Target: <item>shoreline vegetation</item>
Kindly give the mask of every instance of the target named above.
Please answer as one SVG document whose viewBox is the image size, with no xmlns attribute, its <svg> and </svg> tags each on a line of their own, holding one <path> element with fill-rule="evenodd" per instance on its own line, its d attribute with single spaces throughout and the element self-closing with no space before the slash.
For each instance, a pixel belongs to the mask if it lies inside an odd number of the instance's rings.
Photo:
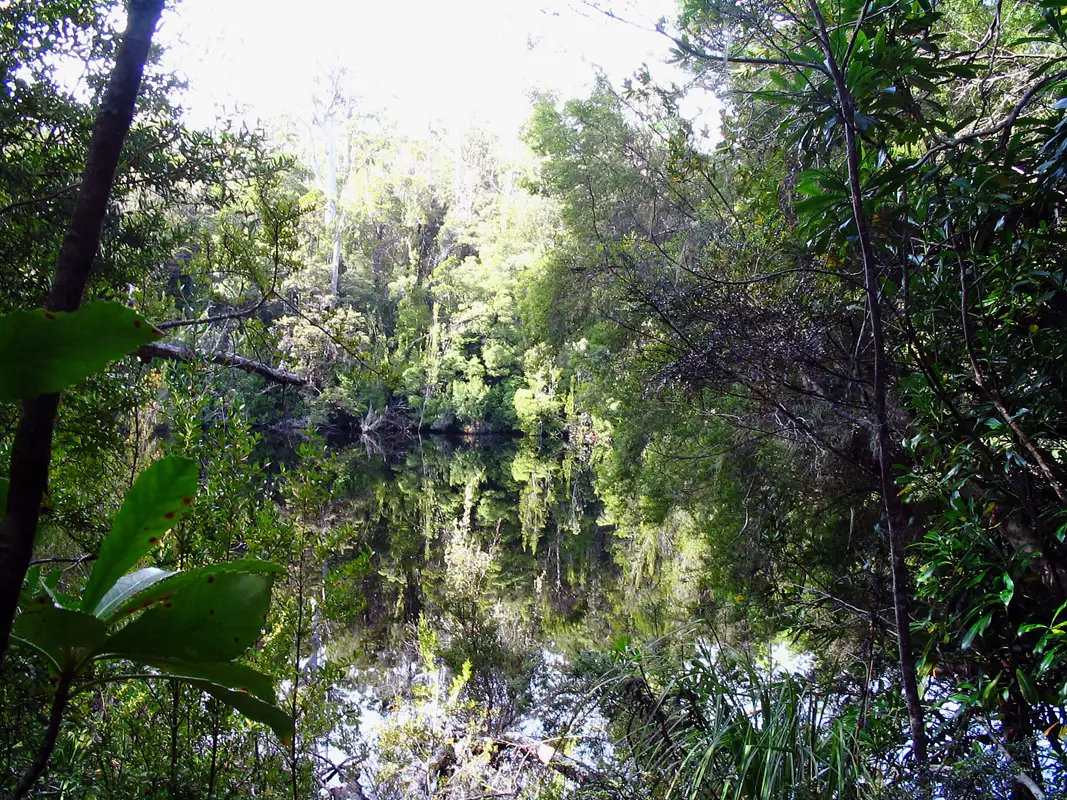
<svg viewBox="0 0 1067 800">
<path fill-rule="evenodd" d="M 0 624 L 0 797 L 621 800 L 1055 800 L 1067 785 L 1067 0 L 1009 4 L 971 0 L 684 0 L 657 26 L 686 85 L 659 85 L 642 66 L 618 85 L 602 75 L 585 98 L 535 95 L 518 152 L 478 125 L 411 135 L 359 99 L 343 66 L 327 66 L 292 116 L 252 130 L 222 118 L 210 133 L 185 124 L 180 79 L 164 70 L 154 34 L 163 0 L 6 0 L 0 7 Z M 686 117 L 687 99 L 717 100 L 718 131 Z M 585 9 L 632 25 L 622 4 Z M 77 90 L 64 83 L 67 62 L 83 67 Z"/>
</svg>

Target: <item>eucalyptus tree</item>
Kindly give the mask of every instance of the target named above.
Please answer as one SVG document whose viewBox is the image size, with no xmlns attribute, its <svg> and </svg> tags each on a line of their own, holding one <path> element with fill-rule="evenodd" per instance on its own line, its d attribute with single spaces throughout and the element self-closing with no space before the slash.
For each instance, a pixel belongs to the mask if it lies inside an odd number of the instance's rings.
<svg viewBox="0 0 1067 800">
<path fill-rule="evenodd" d="M 330 290 L 335 297 L 339 290 L 342 256 L 342 240 L 345 217 L 340 207 L 340 197 L 351 168 L 352 140 L 349 127 L 354 115 L 356 102 L 345 85 L 347 77 L 345 69 L 334 68 L 319 78 L 319 88 L 313 98 L 312 122 L 309 128 L 312 145 L 311 157 L 317 184 L 325 196 L 324 225 L 330 241 Z M 317 143 L 319 135 L 324 140 L 321 166 Z"/>
</svg>

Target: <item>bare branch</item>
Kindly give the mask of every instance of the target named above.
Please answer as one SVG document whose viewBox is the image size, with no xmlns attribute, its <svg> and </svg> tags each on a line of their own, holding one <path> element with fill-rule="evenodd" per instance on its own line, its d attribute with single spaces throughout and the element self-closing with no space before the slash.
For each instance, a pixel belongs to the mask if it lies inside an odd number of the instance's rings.
<svg viewBox="0 0 1067 800">
<path fill-rule="evenodd" d="M 283 385 L 300 386 L 308 386 L 308 380 L 301 375 L 274 367 L 236 354 L 214 353 L 204 353 L 183 345 L 163 343 L 156 343 L 143 346 L 135 355 L 144 360 L 161 359 L 188 362 L 204 361 L 259 375 L 275 383 Z"/>
<path fill-rule="evenodd" d="M 81 184 L 70 184 L 38 197 L 30 198 L 14 202 L 0 208 L 0 216 L 3 216 L 21 207 L 45 203 L 58 198 L 64 194 L 78 189 Z"/>
<path fill-rule="evenodd" d="M 1022 96 L 1005 118 L 990 127 L 972 132 L 943 142 L 932 148 L 916 163 L 915 167 L 921 167 L 939 152 L 956 147 L 962 144 L 996 134 L 1001 134 L 1001 146 L 1005 145 L 1011 129 L 1018 118 L 1034 98 L 1045 88 L 1050 84 L 1067 79 L 1067 69 L 1048 76 L 1036 82 Z"/>
<path fill-rule="evenodd" d="M 679 39 L 660 27 L 659 32 L 671 40 L 680 51 L 695 58 L 713 62 L 717 61 L 731 64 L 773 66 L 789 68 L 796 70 L 811 69 L 831 78 L 829 71 L 824 65 L 814 62 L 796 61 L 788 59 L 781 59 L 733 56 L 726 54 L 718 55 L 699 50 L 683 39 Z"/>
</svg>

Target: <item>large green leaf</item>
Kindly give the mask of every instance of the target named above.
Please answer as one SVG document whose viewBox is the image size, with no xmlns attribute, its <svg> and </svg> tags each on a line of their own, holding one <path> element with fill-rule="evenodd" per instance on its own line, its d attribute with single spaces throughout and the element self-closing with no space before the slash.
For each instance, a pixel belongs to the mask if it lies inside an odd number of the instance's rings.
<svg viewBox="0 0 1067 800">
<path fill-rule="evenodd" d="M 6 512 L 8 490 L 9 488 L 9 480 L 6 478 L 0 478 L 0 517 L 2 517 Z"/>
<path fill-rule="evenodd" d="M 101 301 L 86 304 L 76 311 L 51 313 L 40 309 L 16 311 L 0 317 L 0 401 L 12 401 L 60 391 L 80 382 L 89 375 L 101 370 L 113 361 L 143 345 L 158 339 L 162 334 L 133 310 L 118 303 Z"/>
<path fill-rule="evenodd" d="M 192 570 L 176 573 L 142 590 L 125 600 L 121 606 L 113 610 L 108 610 L 107 617 L 108 621 L 113 623 L 125 616 L 150 607 L 155 604 L 168 601 L 188 587 L 202 582 L 211 576 L 235 573 L 284 574 L 285 568 L 270 562 L 248 559 L 202 567 Z"/>
<path fill-rule="evenodd" d="M 36 597 L 42 596 L 42 588 L 40 576 L 42 565 L 38 564 L 33 566 L 28 570 L 20 593 L 19 604 L 19 608 L 23 610 L 27 609 L 30 604 L 36 602 Z"/>
<path fill-rule="evenodd" d="M 77 599 L 71 595 L 60 590 L 60 582 L 66 571 L 64 568 L 57 568 L 50 571 L 48 574 L 40 583 L 54 604 L 62 608 L 74 609 L 77 610 L 79 606 Z"/>
<path fill-rule="evenodd" d="M 50 659 L 58 671 L 62 671 L 78 663 L 105 640 L 107 634 L 105 624 L 94 616 L 77 611 L 53 606 L 48 597 L 41 595 L 15 618 L 12 630 L 12 638 L 38 650 Z"/>
<path fill-rule="evenodd" d="M 155 602 L 139 617 L 105 641 L 98 650 L 98 657 L 132 657 L 167 659 L 173 658 L 196 662 L 226 661 L 235 658 L 255 642 L 263 626 L 269 606 L 273 575 L 243 572 L 207 575 L 161 602 Z"/>
<path fill-rule="evenodd" d="M 163 659 L 130 655 L 126 659 L 154 668 L 169 675 L 191 681 L 207 682 L 226 689 L 249 694 L 268 703 L 274 703 L 276 699 L 273 679 L 269 676 L 243 664 L 231 661 L 219 662 L 192 662 L 179 659 Z"/>
<path fill-rule="evenodd" d="M 295 727 L 292 717 L 277 706 L 258 699 L 246 693 L 231 691 L 206 682 L 190 681 L 190 683 L 197 686 L 220 701 L 230 706 L 251 720 L 268 725 L 285 745 L 291 743 L 295 733 Z"/>
<path fill-rule="evenodd" d="M 173 456 L 158 460 L 141 473 L 127 494 L 108 534 L 103 541 L 100 552 L 82 598 L 81 610 L 97 613 L 102 599 L 121 577 L 154 547 L 192 502 L 198 485 L 198 466 L 194 460 Z"/>
<path fill-rule="evenodd" d="M 152 567 L 147 567 L 135 572 L 125 575 L 119 579 L 104 596 L 94 611 L 94 615 L 103 620 L 108 620 L 111 615 L 131 598 L 144 591 L 153 585 L 177 573 Z"/>
</svg>

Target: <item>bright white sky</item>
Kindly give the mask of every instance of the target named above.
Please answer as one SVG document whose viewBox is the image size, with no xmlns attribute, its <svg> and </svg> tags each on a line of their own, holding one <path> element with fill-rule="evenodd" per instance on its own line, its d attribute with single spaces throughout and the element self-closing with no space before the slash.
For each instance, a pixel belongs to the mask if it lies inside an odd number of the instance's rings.
<svg viewBox="0 0 1067 800">
<path fill-rule="evenodd" d="M 383 110 L 409 134 L 424 132 L 433 120 L 455 130 L 474 122 L 486 125 L 508 140 L 529 115 L 528 91 L 534 88 L 557 91 L 564 99 L 585 94 L 592 82 L 595 64 L 618 82 L 647 61 L 655 77 L 667 81 L 679 75 L 669 67 L 657 66 L 668 54 L 667 40 L 658 34 L 609 19 L 570 0 L 346 0 L 183 0 L 165 18 L 158 39 L 170 49 L 169 65 L 189 79 L 191 89 L 184 102 L 192 123 L 209 126 L 217 114 L 251 121 L 291 114 L 305 117 L 315 76 L 338 64 L 348 68 L 352 90 L 371 109 Z M 648 29 L 659 17 L 673 15 L 674 0 L 621 0 L 613 5 L 621 14 Z"/>
</svg>

